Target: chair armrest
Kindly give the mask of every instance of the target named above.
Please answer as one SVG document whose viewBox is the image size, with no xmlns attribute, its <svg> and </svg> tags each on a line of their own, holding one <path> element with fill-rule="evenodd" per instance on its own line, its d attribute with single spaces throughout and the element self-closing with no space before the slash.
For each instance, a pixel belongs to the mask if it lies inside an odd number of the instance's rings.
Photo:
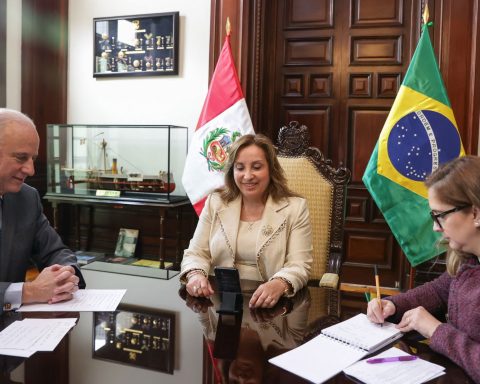
<svg viewBox="0 0 480 384">
<path fill-rule="evenodd" d="M 321 287 L 326 287 L 330 288 L 337 289 L 339 281 L 339 275 L 334 273 L 330 273 L 326 272 L 328 273 L 324 273 L 319 283 L 320 288 Z"/>
</svg>

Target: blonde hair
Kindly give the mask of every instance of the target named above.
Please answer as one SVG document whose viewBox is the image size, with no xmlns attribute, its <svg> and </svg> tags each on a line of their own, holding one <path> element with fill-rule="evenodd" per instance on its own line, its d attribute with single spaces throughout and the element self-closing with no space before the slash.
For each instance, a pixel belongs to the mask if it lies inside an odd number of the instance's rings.
<svg viewBox="0 0 480 384">
<path fill-rule="evenodd" d="M 473 206 L 480 207 L 480 158 L 473 156 L 464 156 L 453 160 L 441 166 L 426 179 L 425 184 L 429 189 L 433 188 L 437 196 L 443 203 L 455 206 Z M 447 252 L 447 272 L 452 276 L 456 275 L 459 268 L 472 255 L 464 252 L 449 249 Z"/>
<path fill-rule="evenodd" d="M 230 147 L 228 153 L 228 159 L 224 169 L 225 175 L 225 186 L 216 190 L 224 201 L 229 202 L 234 200 L 240 195 L 240 191 L 235 182 L 234 177 L 234 164 L 237 158 L 239 151 L 244 148 L 249 146 L 254 145 L 262 149 L 269 167 L 269 171 L 270 181 L 266 191 L 266 196 L 271 195 L 273 200 L 277 201 L 284 197 L 299 196 L 287 187 L 287 181 L 283 170 L 277 158 L 275 148 L 269 138 L 264 135 L 260 134 L 255 135 L 251 134 L 240 136 Z"/>
</svg>

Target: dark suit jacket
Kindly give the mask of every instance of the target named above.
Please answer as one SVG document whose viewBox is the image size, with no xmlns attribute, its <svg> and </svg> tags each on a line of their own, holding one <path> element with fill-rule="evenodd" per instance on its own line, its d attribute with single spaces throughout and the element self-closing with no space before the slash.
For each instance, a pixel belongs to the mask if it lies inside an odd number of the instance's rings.
<svg viewBox="0 0 480 384">
<path fill-rule="evenodd" d="M 76 273 L 80 278 L 80 288 L 85 286 L 73 252 L 66 247 L 57 233 L 50 225 L 43 212 L 42 206 L 39 195 L 36 189 L 24 184 L 19 193 L 8 193 L 4 195 L 3 201 L 2 224 L 0 250 L 0 314 L 3 309 L 5 291 L 11 283 L 24 281 L 25 275 L 29 265 L 29 260 L 33 261 L 39 270 L 54 264 L 71 265 L 75 267 Z"/>
</svg>

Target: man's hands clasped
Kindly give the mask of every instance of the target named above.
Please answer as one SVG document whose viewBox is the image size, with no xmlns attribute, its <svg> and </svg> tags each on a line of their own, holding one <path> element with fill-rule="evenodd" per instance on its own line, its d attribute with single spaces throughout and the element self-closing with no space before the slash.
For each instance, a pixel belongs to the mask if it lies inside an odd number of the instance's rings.
<svg viewBox="0 0 480 384">
<path fill-rule="evenodd" d="M 57 264 L 44 268 L 34 281 L 25 283 L 23 287 L 22 298 L 22 303 L 41 303 L 46 302 L 51 304 L 72 299 L 73 293 L 78 290 L 79 278 L 75 274 L 75 269 L 71 266 L 64 266 Z"/>
</svg>

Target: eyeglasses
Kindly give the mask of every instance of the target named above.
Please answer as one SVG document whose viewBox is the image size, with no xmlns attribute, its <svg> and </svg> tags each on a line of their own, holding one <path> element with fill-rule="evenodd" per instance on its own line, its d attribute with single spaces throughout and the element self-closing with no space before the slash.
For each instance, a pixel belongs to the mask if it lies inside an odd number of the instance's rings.
<svg viewBox="0 0 480 384">
<path fill-rule="evenodd" d="M 441 222 L 445 220 L 443 219 L 448 215 L 452 213 L 460 211 L 471 206 L 472 205 L 466 204 L 468 205 L 463 205 L 452 208 L 452 209 L 437 213 L 435 213 L 432 211 L 430 211 L 430 215 L 433 221 L 438 224 L 438 225 L 442 230 L 443 228 Z"/>
</svg>

